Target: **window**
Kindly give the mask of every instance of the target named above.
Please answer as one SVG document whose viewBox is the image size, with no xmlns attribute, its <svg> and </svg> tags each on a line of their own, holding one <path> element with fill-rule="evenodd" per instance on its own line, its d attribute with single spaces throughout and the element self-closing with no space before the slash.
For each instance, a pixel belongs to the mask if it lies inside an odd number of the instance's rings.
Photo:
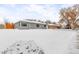
<svg viewBox="0 0 79 59">
<path fill-rule="evenodd" d="M 27 26 L 27 24 L 25 23 L 20 24 L 23 26 Z"/>
<path fill-rule="evenodd" d="M 46 27 L 46 25 L 43 26 Z"/>
<path fill-rule="evenodd" d="M 37 24 L 36 27 L 39 27 L 39 24 Z"/>
</svg>

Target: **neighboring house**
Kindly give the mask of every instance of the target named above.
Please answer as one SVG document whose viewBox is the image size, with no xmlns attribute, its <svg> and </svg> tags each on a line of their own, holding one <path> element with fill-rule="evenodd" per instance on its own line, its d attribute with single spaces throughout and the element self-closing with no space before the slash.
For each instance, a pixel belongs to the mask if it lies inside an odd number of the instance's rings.
<svg viewBox="0 0 79 59">
<path fill-rule="evenodd" d="M 79 15 L 74 22 L 75 24 L 76 29 L 79 29 Z"/>
<path fill-rule="evenodd" d="M 0 24 L 0 29 L 5 29 L 4 25 L 2 24 Z"/>
<path fill-rule="evenodd" d="M 48 29 L 60 29 L 61 26 L 58 24 L 48 24 Z"/>
<path fill-rule="evenodd" d="M 70 29 L 68 20 L 66 19 L 60 19 L 58 23 L 61 25 L 61 29 Z"/>
<path fill-rule="evenodd" d="M 75 22 L 79 27 L 79 19 L 76 19 Z"/>
<path fill-rule="evenodd" d="M 26 20 L 23 20 L 19 21 L 14 24 L 14 28 L 17 29 L 47 29 L 48 27 L 46 23 L 35 21 Z"/>
</svg>

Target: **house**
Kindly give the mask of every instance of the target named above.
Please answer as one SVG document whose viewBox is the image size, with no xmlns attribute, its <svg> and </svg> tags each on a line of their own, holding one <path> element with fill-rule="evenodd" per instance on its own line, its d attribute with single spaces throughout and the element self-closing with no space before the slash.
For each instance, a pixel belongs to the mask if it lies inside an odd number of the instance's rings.
<svg viewBox="0 0 79 59">
<path fill-rule="evenodd" d="M 58 24 L 48 24 L 48 29 L 60 29 L 61 26 Z"/>
<path fill-rule="evenodd" d="M 29 20 L 23 20 L 19 21 L 14 24 L 14 28 L 17 29 L 47 29 L 47 27 L 48 27 L 46 23 L 42 22 L 35 21 L 31 20 L 33 21 Z"/>
<path fill-rule="evenodd" d="M 78 29 L 79 29 L 79 15 L 74 22 L 75 24 L 75 28 Z"/>
<path fill-rule="evenodd" d="M 70 28 L 69 23 L 67 19 L 60 19 L 58 23 L 61 25 L 61 29 L 70 29 L 71 27 Z"/>
<path fill-rule="evenodd" d="M 0 24 L 0 29 L 5 29 L 4 24 Z"/>
</svg>

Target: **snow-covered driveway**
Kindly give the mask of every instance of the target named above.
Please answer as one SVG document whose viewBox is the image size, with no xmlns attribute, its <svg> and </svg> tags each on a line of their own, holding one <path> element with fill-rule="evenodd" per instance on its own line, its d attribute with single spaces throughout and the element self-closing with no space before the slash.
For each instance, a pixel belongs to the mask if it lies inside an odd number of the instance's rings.
<svg viewBox="0 0 79 59">
<path fill-rule="evenodd" d="M 0 33 L 0 51 L 2 51 L 7 48 L 7 47 L 20 40 L 24 40 L 22 41 L 27 40 L 34 40 L 37 45 L 42 48 L 45 52 L 46 53 L 50 54 L 55 53 L 60 53 L 58 54 L 63 53 L 73 53 L 71 51 L 73 46 L 73 42 L 75 42 L 76 38 L 77 32 L 73 30 L 62 30 L 64 29 L 57 30 L 59 29 L 55 30 L 51 30 L 45 29 L 41 30 L 43 29 L 37 30 L 17 30 L 19 29 L 11 30 L 7 30 L 3 29 L 3 31 L 1 28 Z"/>
</svg>

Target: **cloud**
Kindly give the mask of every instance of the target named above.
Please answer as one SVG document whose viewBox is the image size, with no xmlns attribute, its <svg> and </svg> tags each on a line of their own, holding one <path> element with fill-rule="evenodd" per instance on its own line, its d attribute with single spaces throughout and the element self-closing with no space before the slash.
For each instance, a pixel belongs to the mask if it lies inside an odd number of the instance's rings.
<svg viewBox="0 0 79 59">
<path fill-rule="evenodd" d="M 0 5 L 0 18 L 3 19 L 1 18 L 5 18 L 9 19 L 10 22 L 14 22 L 18 21 L 22 19 L 27 19 L 27 18 L 31 19 L 35 19 L 40 20 L 38 19 L 42 20 L 46 20 L 57 21 L 55 22 L 59 21 L 59 10 L 62 8 L 72 6 L 72 5 L 67 4 L 69 5 L 65 4 L 55 4 L 57 5 L 53 4 L 11 4 L 13 5 L 5 4 L 7 5 L 4 4 L 2 5 Z"/>
<path fill-rule="evenodd" d="M 71 7 L 75 4 L 63 4 L 62 3 L 61 8 L 66 8 Z"/>
<path fill-rule="evenodd" d="M 38 18 L 42 18 L 44 20 L 48 20 L 55 21 L 56 17 L 57 19 L 58 13 L 58 9 L 55 7 L 50 7 L 50 5 L 29 5 L 29 7 L 27 7 L 27 10 L 32 13 L 33 12 L 41 16 Z"/>
</svg>

